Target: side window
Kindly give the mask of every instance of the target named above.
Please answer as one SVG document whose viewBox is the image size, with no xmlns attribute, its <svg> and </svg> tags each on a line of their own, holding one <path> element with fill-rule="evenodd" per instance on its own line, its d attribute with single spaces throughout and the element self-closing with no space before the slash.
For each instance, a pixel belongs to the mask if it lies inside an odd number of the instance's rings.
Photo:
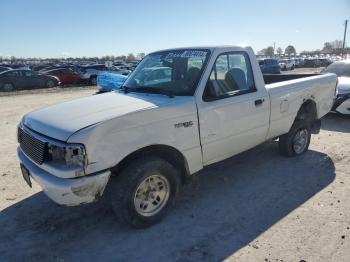
<svg viewBox="0 0 350 262">
<path fill-rule="evenodd" d="M 18 71 L 9 71 L 11 72 L 7 72 L 5 75 L 5 76 L 10 77 L 14 77 L 19 76 Z"/>
<path fill-rule="evenodd" d="M 22 74 L 26 77 L 32 77 L 34 75 L 31 71 L 27 70 L 26 71 L 22 71 Z"/>
<path fill-rule="evenodd" d="M 214 65 L 207 83 L 203 97 L 204 101 L 215 100 L 232 96 L 244 94 L 256 91 L 253 75 L 249 58 L 247 54 L 242 52 L 236 52 L 232 53 L 226 53 L 219 56 L 218 57 Z"/>
<path fill-rule="evenodd" d="M 188 67 L 187 65 L 188 70 L 194 67 L 194 68 L 198 68 L 198 69 L 202 68 L 204 61 L 205 60 L 199 57 L 190 57 L 188 60 Z"/>
</svg>

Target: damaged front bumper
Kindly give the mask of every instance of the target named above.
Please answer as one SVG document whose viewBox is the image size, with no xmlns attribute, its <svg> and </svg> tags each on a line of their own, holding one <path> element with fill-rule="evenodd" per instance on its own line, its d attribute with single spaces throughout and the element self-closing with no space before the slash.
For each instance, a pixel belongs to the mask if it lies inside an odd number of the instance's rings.
<svg viewBox="0 0 350 262">
<path fill-rule="evenodd" d="M 96 201 L 102 195 L 110 177 L 111 173 L 110 171 L 105 171 L 91 175 L 74 178 L 60 178 L 49 173 L 33 163 L 22 151 L 19 147 L 17 153 L 21 163 L 29 172 L 31 177 L 40 185 L 47 196 L 59 205 L 71 206 L 75 206 Z"/>
</svg>

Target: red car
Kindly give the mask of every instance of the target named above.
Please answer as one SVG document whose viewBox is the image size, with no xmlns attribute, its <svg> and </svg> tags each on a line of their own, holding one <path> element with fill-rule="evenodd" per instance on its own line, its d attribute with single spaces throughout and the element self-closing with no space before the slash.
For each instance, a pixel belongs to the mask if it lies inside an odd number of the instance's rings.
<svg viewBox="0 0 350 262">
<path fill-rule="evenodd" d="M 50 75 L 58 77 L 62 85 L 70 84 L 74 84 L 79 82 L 79 75 L 72 70 L 67 68 L 56 68 L 58 69 L 53 69 L 43 72 L 43 74 Z"/>
</svg>

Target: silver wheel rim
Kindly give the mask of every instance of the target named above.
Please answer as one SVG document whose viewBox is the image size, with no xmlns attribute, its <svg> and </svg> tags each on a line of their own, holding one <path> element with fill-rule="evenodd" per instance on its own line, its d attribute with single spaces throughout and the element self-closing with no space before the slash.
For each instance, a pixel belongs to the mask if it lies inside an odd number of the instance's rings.
<svg viewBox="0 0 350 262">
<path fill-rule="evenodd" d="M 13 88 L 12 84 L 6 83 L 6 85 L 5 83 L 3 87 L 4 91 L 12 91 L 13 89 Z"/>
<path fill-rule="evenodd" d="M 170 193 L 170 185 L 168 179 L 162 175 L 158 174 L 157 175 L 153 175 L 146 178 L 140 183 L 136 190 L 134 197 L 134 205 L 136 210 L 140 215 L 149 217 L 154 215 L 161 211 L 168 201 Z"/>
<path fill-rule="evenodd" d="M 293 148 L 295 153 L 298 154 L 302 153 L 305 149 L 307 145 L 308 141 L 308 130 L 306 129 L 300 129 L 295 135 L 293 139 Z"/>
</svg>

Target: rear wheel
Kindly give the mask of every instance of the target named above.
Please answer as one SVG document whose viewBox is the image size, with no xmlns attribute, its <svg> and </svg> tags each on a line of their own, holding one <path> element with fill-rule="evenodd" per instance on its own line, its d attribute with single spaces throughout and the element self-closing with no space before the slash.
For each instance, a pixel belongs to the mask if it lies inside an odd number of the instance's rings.
<svg viewBox="0 0 350 262">
<path fill-rule="evenodd" d="M 14 89 L 14 85 L 11 83 L 6 83 L 2 85 L 1 90 L 7 92 L 13 91 Z"/>
<path fill-rule="evenodd" d="M 280 136 L 279 141 L 279 150 L 281 154 L 281 155 L 289 157 L 300 155 L 307 151 L 310 143 L 311 137 L 311 130 L 309 125 L 303 121 L 298 121 L 296 122 L 295 122 L 290 130 L 287 134 Z"/>
<path fill-rule="evenodd" d="M 135 160 L 120 173 L 112 182 L 111 190 L 112 206 L 119 221 L 136 228 L 146 228 L 161 221 L 165 216 L 169 208 L 173 203 L 180 187 L 180 173 L 176 168 L 166 161 L 157 157 L 146 157 Z"/>
</svg>

